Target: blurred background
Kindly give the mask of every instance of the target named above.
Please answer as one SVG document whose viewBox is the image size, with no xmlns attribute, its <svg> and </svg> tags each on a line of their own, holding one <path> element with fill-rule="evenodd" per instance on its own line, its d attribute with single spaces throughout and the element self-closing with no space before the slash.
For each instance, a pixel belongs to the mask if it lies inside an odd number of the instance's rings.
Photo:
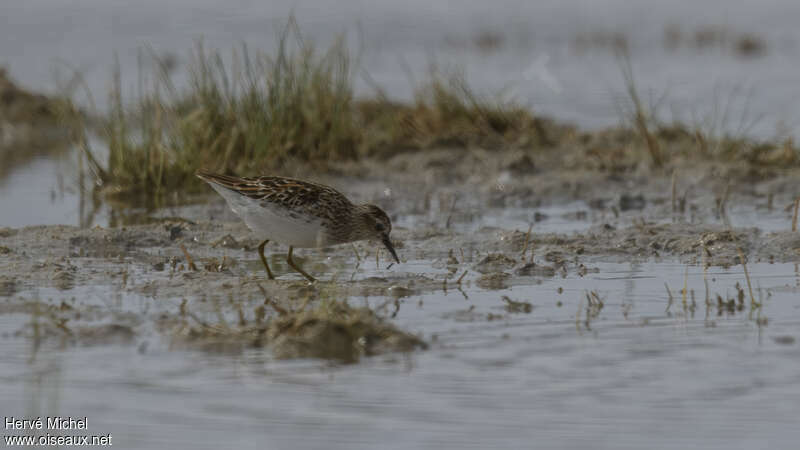
<svg viewBox="0 0 800 450">
<path fill-rule="evenodd" d="M 797 117 L 791 106 L 798 98 L 791 85 L 800 53 L 800 33 L 795 26 L 800 4 L 779 0 L 761 2 L 708 0 L 675 2 L 606 0 L 602 1 L 548 0 L 534 2 L 502 0 L 487 8 L 484 1 L 434 2 L 413 0 L 400 4 L 391 1 L 291 2 L 278 1 L 262 2 L 235 0 L 224 5 L 214 1 L 116 1 L 80 0 L 66 4 L 57 1 L 37 0 L 2 4 L 0 62 L 30 89 L 51 91 L 55 88 L 53 73 L 62 64 L 82 72 L 95 96 L 108 89 L 113 56 L 117 54 L 128 77 L 135 72 L 137 52 L 145 46 L 175 58 L 178 71 L 195 42 L 202 37 L 208 47 L 229 51 L 243 43 L 271 51 L 289 15 L 295 15 L 303 32 L 324 49 L 338 35 L 345 34 L 352 49 L 360 49 L 360 66 L 380 86 L 398 100 L 411 97 L 414 77 L 421 78 L 432 64 L 462 66 L 472 84 L 480 90 L 506 90 L 541 113 L 586 126 L 604 126 L 616 123 L 614 95 L 622 90 L 619 68 L 613 50 L 618 45 L 628 48 L 640 87 L 652 90 L 654 96 L 669 94 L 669 107 L 679 114 L 703 114 L 703 106 L 726 100 L 734 88 L 759 91 L 748 106 L 751 115 L 764 115 L 770 121 L 755 131 L 770 135 L 778 121 L 794 126 Z M 359 79 L 360 93 L 373 94 L 369 86 Z"/>
<path fill-rule="evenodd" d="M 377 87 L 394 100 L 408 100 L 432 67 L 458 67 L 475 90 L 512 99 L 535 112 L 589 129 L 619 124 L 625 89 L 620 68 L 620 49 L 628 54 L 643 101 L 666 121 L 675 120 L 765 139 L 791 137 L 798 122 L 796 78 L 800 56 L 800 33 L 796 26 L 800 5 L 786 0 L 750 1 L 565 1 L 545 0 L 536 2 L 501 0 L 487 7 L 485 2 L 377 1 L 306 2 L 302 1 L 161 1 L 81 0 L 70 2 L 35 0 L 0 4 L 0 63 L 23 89 L 55 95 L 76 71 L 81 74 L 98 110 L 106 108 L 115 57 L 120 61 L 123 93 L 134 92 L 143 48 L 167 61 L 179 84 L 192 48 L 201 38 L 207 48 L 220 50 L 223 55 L 245 43 L 252 49 L 272 51 L 288 17 L 294 15 L 303 33 L 323 50 L 342 34 L 357 60 L 353 80 L 356 96 L 374 96 Z M 63 178 L 74 172 L 50 152 L 10 163 L 0 179 L 0 209 L 21 211 L 18 215 L 3 214 L 0 225 L 15 226 L 37 223 L 79 223 L 75 195 L 66 188 L 76 183 Z M 77 95 L 79 103 L 88 104 L 85 95 Z M 101 213 L 93 220 L 108 223 Z"/>
</svg>

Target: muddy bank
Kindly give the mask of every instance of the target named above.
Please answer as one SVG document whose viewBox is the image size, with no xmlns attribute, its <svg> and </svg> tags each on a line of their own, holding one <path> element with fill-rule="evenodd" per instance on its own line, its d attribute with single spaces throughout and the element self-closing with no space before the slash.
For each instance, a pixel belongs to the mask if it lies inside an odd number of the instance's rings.
<svg viewBox="0 0 800 450">
<path fill-rule="evenodd" d="M 320 357 L 354 362 L 359 356 L 424 348 L 424 338 L 395 328 L 391 323 L 392 311 L 416 295 L 470 286 L 491 291 L 544 279 L 597 272 L 597 262 L 671 260 L 689 265 L 734 267 L 746 262 L 800 262 L 800 232 L 764 232 L 756 228 L 686 222 L 662 223 L 643 221 L 627 226 L 599 223 L 577 233 L 549 233 L 484 226 L 468 231 L 421 223 L 414 227 L 396 226 L 392 235 L 403 263 L 393 266 L 368 243 L 299 252 L 298 260 L 322 281 L 310 285 L 287 267 L 284 247 L 270 244 L 266 251 L 279 280 L 267 280 L 256 254 L 257 238 L 239 221 L 233 221 L 215 199 L 211 207 L 197 207 L 215 216 L 215 220 L 166 218 L 145 225 L 84 229 L 66 226 L 37 226 L 18 229 L 0 229 L 0 290 L 2 314 L 19 314 L 27 318 L 10 334 L 48 342 L 88 345 L 112 343 L 145 346 L 153 342 L 212 351 L 238 351 L 251 346 L 269 346 L 277 357 Z M 359 297 L 383 296 L 390 300 L 375 311 L 357 306 Z M 505 305 L 510 312 L 524 311 L 531 307 L 510 298 Z M 141 307 L 141 298 L 157 300 L 153 306 Z"/>
<path fill-rule="evenodd" d="M 78 285 L 100 285 L 115 281 L 127 289 L 171 297 L 229 290 L 238 296 L 258 293 L 260 284 L 283 296 L 305 292 L 319 292 L 322 286 L 353 296 L 383 283 L 388 288 L 392 282 L 409 283 L 421 290 L 430 274 L 430 270 L 421 270 L 416 279 L 408 279 L 410 273 L 384 268 L 391 263 L 382 251 L 376 266 L 375 247 L 365 242 L 357 244 L 356 249 L 346 245 L 315 250 L 299 250 L 298 257 L 312 273 L 323 274 L 324 284 L 310 286 L 289 270 L 285 262 L 286 248 L 274 243 L 267 247 L 268 260 L 284 275 L 275 283 L 264 280 L 256 254 L 257 238 L 240 222 L 169 222 L 114 228 L 83 229 L 67 226 L 40 226 L 17 229 L 0 229 L 0 265 L 6 285 L 22 291 L 38 287 L 68 288 Z M 573 270 L 585 262 L 646 260 L 656 258 L 667 258 L 685 263 L 729 267 L 740 263 L 740 250 L 749 262 L 794 262 L 800 260 L 800 233 L 789 231 L 766 233 L 754 228 L 729 228 L 723 225 L 678 223 L 668 224 L 643 223 L 621 228 L 606 224 L 592 226 L 584 232 L 565 234 L 483 227 L 468 233 L 425 227 L 418 229 L 394 228 L 393 239 L 404 264 L 412 263 L 436 269 L 463 269 L 485 274 L 499 271 L 547 275 L 530 269 L 529 264 L 549 263 L 560 269 Z M 382 275 L 359 280 L 366 266 Z M 191 267 L 182 246 L 192 258 Z"/>
<path fill-rule="evenodd" d="M 5 68 L 0 67 L 0 179 L 10 172 L 13 168 L 39 156 L 54 154 L 69 149 L 68 134 L 60 121 L 60 115 L 66 114 L 64 101 L 22 89 L 9 75 Z"/>
</svg>

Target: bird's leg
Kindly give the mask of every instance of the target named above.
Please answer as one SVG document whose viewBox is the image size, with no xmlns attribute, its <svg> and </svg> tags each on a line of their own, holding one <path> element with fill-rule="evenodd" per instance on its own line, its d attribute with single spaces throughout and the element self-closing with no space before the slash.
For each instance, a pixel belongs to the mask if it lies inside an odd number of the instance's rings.
<svg viewBox="0 0 800 450">
<path fill-rule="evenodd" d="M 258 247 L 258 252 L 262 262 L 267 272 L 269 280 L 274 280 L 275 278 L 272 273 L 269 267 L 266 259 L 264 254 L 264 250 L 265 246 L 269 241 L 270 240 L 264 240 Z"/>
<path fill-rule="evenodd" d="M 315 282 L 317 280 L 310 275 L 301 268 L 293 261 L 292 257 L 293 251 L 293 247 L 290 245 L 289 250 L 287 257 L 287 261 L 290 267 L 291 267 L 302 275 L 311 282 Z"/>
</svg>

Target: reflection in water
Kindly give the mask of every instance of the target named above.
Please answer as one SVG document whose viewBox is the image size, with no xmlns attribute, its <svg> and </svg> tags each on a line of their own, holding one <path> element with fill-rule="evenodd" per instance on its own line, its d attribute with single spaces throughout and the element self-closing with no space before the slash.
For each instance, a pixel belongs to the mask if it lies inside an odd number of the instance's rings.
<svg viewBox="0 0 800 450">
<path fill-rule="evenodd" d="M 182 445 L 216 449 L 234 435 L 238 448 L 283 447 L 373 448 L 377 446 L 423 446 L 438 442 L 445 447 L 480 448 L 500 443 L 508 447 L 526 446 L 532 438 L 543 447 L 577 446 L 591 441 L 594 448 L 672 448 L 681 441 L 705 448 L 726 448 L 744 438 L 789 444 L 796 438 L 791 413 L 796 402 L 798 363 L 794 341 L 799 310 L 795 307 L 797 273 L 794 264 L 751 264 L 750 269 L 759 302 L 749 303 L 741 268 L 708 268 L 668 263 L 639 262 L 628 264 L 586 263 L 591 270 L 562 277 L 533 278 L 500 291 L 485 290 L 463 280 L 463 296 L 441 287 L 405 296 L 367 295 L 353 305 L 366 304 L 405 329 L 419 332 L 432 345 L 426 352 L 381 355 L 348 367 L 315 360 L 275 361 L 268 348 L 247 348 L 232 354 L 168 348 L 155 334 L 139 331 L 138 338 L 150 345 L 75 347 L 44 339 L 38 350 L 26 343 L 35 358 L 0 358 L 4 374 L 20 374 L 0 385 L 6 407 L 32 415 L 85 414 L 98 433 L 110 432 L 125 445 L 147 448 Z M 140 310 L 157 312 L 163 300 L 141 299 Z M 18 339 L 4 339 L 2 355 L 14 355 Z M 707 282 L 711 300 L 705 303 L 691 294 L 704 291 Z M 209 300 L 218 309 L 230 308 L 228 301 Z M 669 314 L 666 284 L 675 297 Z M 130 298 L 114 307 L 132 308 Z M 694 308 L 707 310 L 695 317 Z"/>
<path fill-rule="evenodd" d="M 23 378 L 24 390 L 27 402 L 24 412 L 26 418 L 35 418 L 40 417 L 46 423 L 46 417 L 60 416 L 61 412 L 61 398 L 63 387 L 62 371 L 60 361 L 62 356 L 58 354 L 49 354 L 44 358 L 37 361 L 32 357 L 29 367 L 30 369 Z M 26 433 L 40 435 L 46 434 L 46 430 L 26 430 Z"/>
</svg>

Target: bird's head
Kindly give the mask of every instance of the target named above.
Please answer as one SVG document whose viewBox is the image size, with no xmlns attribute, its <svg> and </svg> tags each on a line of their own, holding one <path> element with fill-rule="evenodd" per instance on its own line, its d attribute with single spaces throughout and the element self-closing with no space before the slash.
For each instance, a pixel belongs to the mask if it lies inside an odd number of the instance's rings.
<svg viewBox="0 0 800 450">
<path fill-rule="evenodd" d="M 401 263 L 390 240 L 390 234 L 392 227 L 390 219 L 384 211 L 375 205 L 369 204 L 364 204 L 359 207 L 359 216 L 357 222 L 357 234 L 362 239 L 374 241 L 380 241 L 387 249 L 397 263 Z"/>
</svg>

